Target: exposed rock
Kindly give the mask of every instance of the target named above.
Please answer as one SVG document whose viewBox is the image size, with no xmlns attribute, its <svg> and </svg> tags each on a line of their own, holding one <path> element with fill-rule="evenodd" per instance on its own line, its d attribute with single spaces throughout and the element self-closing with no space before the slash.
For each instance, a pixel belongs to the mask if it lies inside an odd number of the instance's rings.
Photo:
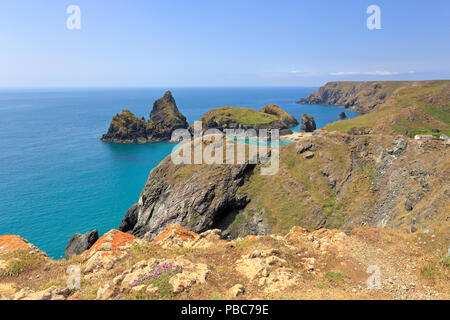
<svg viewBox="0 0 450 320">
<path fill-rule="evenodd" d="M 245 292 L 245 288 L 244 286 L 240 284 L 237 284 L 231 288 L 230 291 L 230 296 L 234 298 L 238 297 L 244 294 Z"/>
<path fill-rule="evenodd" d="M 98 289 L 96 299 L 99 300 L 104 300 L 112 298 L 114 295 L 114 287 L 107 283 L 102 287 L 101 287 Z"/>
<path fill-rule="evenodd" d="M 348 117 L 346 115 L 345 112 L 341 112 L 338 116 L 339 119 L 344 119 Z"/>
<path fill-rule="evenodd" d="M 206 264 L 198 263 L 196 264 L 184 259 L 179 259 L 181 260 L 177 260 L 177 263 L 183 266 L 183 272 L 176 274 L 171 278 L 169 282 L 173 287 L 173 293 L 179 293 L 188 290 L 195 285 L 200 285 L 206 283 L 207 278 L 210 272 L 210 268 Z"/>
<path fill-rule="evenodd" d="M 446 234 L 426 229 L 416 237 L 395 233 L 391 230 L 357 227 L 348 235 L 338 230 L 319 229 L 311 232 L 299 227 L 293 227 L 287 235 L 250 236 L 230 241 L 223 241 L 220 230 L 211 230 L 198 235 L 177 226 L 164 231 L 151 243 L 139 240 L 134 241 L 135 246 L 130 247 L 130 236 L 113 231 L 109 232 L 109 239 L 99 239 L 100 244 L 93 245 L 98 252 L 114 256 L 119 252 L 125 251 L 130 258 L 116 261 L 112 269 L 103 265 L 88 275 L 84 274 L 81 289 L 76 291 L 54 284 L 66 282 L 66 275 L 61 268 L 64 261 L 52 264 L 51 273 L 55 278 L 50 281 L 51 288 L 30 290 L 43 286 L 38 277 L 26 275 L 10 278 L 4 283 L 5 277 L 1 277 L 0 288 L 0 298 L 5 299 L 30 300 L 76 300 L 85 298 L 101 300 L 136 299 L 148 300 L 161 299 L 210 299 L 212 293 L 226 299 L 300 299 L 309 298 L 344 299 L 359 297 L 366 299 L 436 299 L 448 300 L 449 296 L 445 285 L 440 284 L 436 285 L 421 277 L 418 271 L 427 262 L 436 258 L 436 250 L 423 246 L 428 242 L 420 234 L 433 233 L 427 237 L 438 246 L 439 237 L 446 244 Z M 382 265 L 383 279 L 379 290 L 365 290 L 368 266 Z M 187 248 L 182 241 L 192 247 L 204 240 L 213 244 L 206 251 L 188 250 L 179 257 L 179 251 L 163 243 L 174 239 L 181 241 L 173 243 L 182 248 Z M 436 277 L 445 284 L 445 264 L 435 263 Z M 330 272 L 342 276 L 346 281 L 333 280 L 329 277 Z M 83 270 L 89 261 L 80 261 Z M 30 287 L 22 287 L 25 279 Z M 159 258 L 167 255 L 175 258 Z"/>
<path fill-rule="evenodd" d="M 267 265 L 265 259 L 259 258 L 244 258 L 236 261 L 236 270 L 243 275 L 249 279 L 253 280 L 261 276 L 267 276 L 268 272 L 267 269 Z"/>
<path fill-rule="evenodd" d="M 314 119 L 312 116 L 305 114 L 303 114 L 302 117 L 300 130 L 302 131 L 300 132 L 312 132 L 316 130 L 316 124 Z"/>
<path fill-rule="evenodd" d="M 406 200 L 405 204 L 405 208 L 407 211 L 411 211 L 413 210 L 413 206 L 410 200 L 408 200 L 410 199 Z"/>
<path fill-rule="evenodd" d="M 150 239 L 157 235 L 169 226 L 174 224 L 178 224 L 187 229 L 196 233 L 200 233 L 207 230 L 221 225 L 221 221 L 229 214 L 244 207 L 249 201 L 248 196 L 236 194 L 238 189 L 248 177 L 254 168 L 254 164 L 232 165 L 209 165 L 186 168 L 181 165 L 177 166 L 173 164 L 169 156 L 157 167 L 153 169 L 140 196 L 140 201 L 129 210 L 121 224 L 119 230 L 128 232 L 138 237 L 145 237 Z M 177 171 L 184 168 L 195 170 L 185 179 L 172 179 L 177 175 Z M 226 229 L 226 225 L 220 228 Z"/>
<path fill-rule="evenodd" d="M 296 148 L 297 154 L 301 154 L 307 151 L 308 151 L 313 148 L 313 143 L 312 145 L 311 141 L 305 141 L 299 140 L 301 141 L 297 142 Z"/>
<path fill-rule="evenodd" d="M 153 108 L 150 114 L 150 119 L 148 124 L 152 142 L 153 141 L 157 141 L 170 140 L 172 132 L 177 129 L 188 128 L 189 126 L 184 115 L 182 115 L 179 111 L 175 101 L 170 91 L 167 91 L 162 98 L 161 98 L 154 102 Z"/>
<path fill-rule="evenodd" d="M 135 236 L 115 230 L 111 230 L 100 238 L 92 247 L 80 255 L 85 259 L 84 272 L 87 273 L 102 269 L 109 270 L 113 268 L 116 262 L 124 258 L 128 254 L 126 250 L 130 248 L 131 244 L 135 242 Z"/>
<path fill-rule="evenodd" d="M 371 128 L 365 127 L 353 127 L 355 128 L 351 128 L 348 132 L 348 134 L 353 135 L 367 135 L 372 134 L 373 130 Z"/>
<path fill-rule="evenodd" d="M 185 117 L 179 112 L 175 101 L 170 91 L 167 91 L 162 98 L 154 102 L 153 108 L 150 114 L 150 119 L 147 123 L 144 118 L 138 118 L 130 110 L 125 110 L 121 113 L 113 117 L 107 134 L 103 135 L 101 140 L 106 142 L 123 143 L 142 143 L 169 140 L 171 139 L 172 132 L 177 129 L 189 127 Z"/>
<path fill-rule="evenodd" d="M 276 105 L 271 104 L 273 105 L 268 105 L 259 110 L 261 112 L 274 115 L 278 117 L 281 122 L 288 128 L 297 126 L 299 123 L 296 118 L 291 115 Z"/>
<path fill-rule="evenodd" d="M 62 288 L 55 286 L 53 286 L 49 288 L 41 291 L 35 292 L 33 292 L 25 290 L 18 293 L 14 298 L 18 300 L 64 300 L 69 296 L 70 292 L 70 290 L 66 288 Z"/>
<path fill-rule="evenodd" d="M 312 159 L 314 157 L 314 153 L 313 153 L 309 151 L 308 151 L 304 153 L 303 158 L 306 159 Z"/>
<path fill-rule="evenodd" d="M 407 139 L 405 137 L 399 136 L 393 141 L 393 145 L 392 148 L 386 150 L 387 152 L 388 153 L 392 155 L 398 156 L 402 154 L 406 151 L 408 143 Z"/>
<path fill-rule="evenodd" d="M 94 230 L 83 234 L 77 234 L 72 237 L 69 242 L 65 249 L 65 255 L 66 259 L 70 259 L 74 255 L 79 255 L 90 248 L 98 239 L 98 230 Z"/>
<path fill-rule="evenodd" d="M 6 254 L 13 251 L 18 250 L 27 250 L 32 254 L 36 254 L 42 256 L 47 257 L 46 253 L 45 253 L 35 246 L 27 241 L 27 240 L 16 235 L 0 235 L 0 255 Z"/>
<path fill-rule="evenodd" d="M 390 82 L 347 82 L 330 82 L 320 88 L 315 92 L 306 98 L 297 102 L 301 104 L 317 104 L 338 105 L 343 106 L 357 112 L 366 113 L 372 110 L 385 101 L 394 94 L 398 86 L 394 85 Z M 402 82 L 405 86 L 412 85 L 414 82 Z"/>
<path fill-rule="evenodd" d="M 298 281 L 299 276 L 295 274 L 294 270 L 287 268 L 279 268 L 270 273 L 267 278 L 261 278 L 262 281 L 259 282 L 259 284 L 265 286 L 265 292 L 277 292 L 285 290 L 296 285 Z"/>
</svg>

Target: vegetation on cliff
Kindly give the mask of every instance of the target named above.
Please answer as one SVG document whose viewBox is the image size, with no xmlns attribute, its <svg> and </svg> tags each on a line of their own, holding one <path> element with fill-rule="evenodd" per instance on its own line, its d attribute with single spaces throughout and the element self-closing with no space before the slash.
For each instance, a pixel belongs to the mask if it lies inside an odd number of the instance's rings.
<svg viewBox="0 0 450 320">
<path fill-rule="evenodd" d="M 296 118 L 291 115 L 276 105 L 273 104 L 262 107 L 259 111 L 260 112 L 277 116 L 280 121 L 287 127 L 293 127 L 298 125 L 299 123 Z"/>
<path fill-rule="evenodd" d="M 431 134 L 435 136 L 442 134 L 450 135 L 450 80 L 437 81 L 395 82 L 368 82 L 354 83 L 350 82 L 330 83 L 321 88 L 315 93 L 303 101 L 303 103 L 323 103 L 338 104 L 355 107 L 369 113 L 355 118 L 328 124 L 324 129 L 329 131 L 377 133 L 388 134 L 401 134 L 412 138 L 417 134 Z"/>
<path fill-rule="evenodd" d="M 306 98 L 302 99 L 297 103 L 302 104 L 314 104 L 339 105 L 360 113 L 368 113 L 394 95 L 399 88 L 412 85 L 412 82 L 390 81 L 364 82 L 356 82 L 344 81 L 342 82 L 330 82 L 320 88 L 315 92 Z"/>
<path fill-rule="evenodd" d="M 236 107 L 221 107 L 209 111 L 202 116 L 200 120 L 202 122 L 203 130 L 215 128 L 220 130 L 231 129 L 280 129 L 282 134 L 287 134 L 292 133 L 289 128 L 298 125 L 298 121 L 292 116 L 277 106 L 275 105 L 269 105 L 264 107 L 259 111 L 248 108 Z"/>
</svg>

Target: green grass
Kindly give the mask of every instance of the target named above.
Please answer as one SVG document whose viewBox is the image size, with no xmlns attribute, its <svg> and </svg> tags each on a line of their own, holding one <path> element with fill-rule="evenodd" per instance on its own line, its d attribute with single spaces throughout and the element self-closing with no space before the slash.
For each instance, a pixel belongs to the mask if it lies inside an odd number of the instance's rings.
<svg viewBox="0 0 450 320">
<path fill-rule="evenodd" d="M 224 299 L 220 293 L 216 292 L 211 296 L 211 300 L 224 300 Z"/>
<path fill-rule="evenodd" d="M 206 113 L 202 118 L 202 120 L 207 122 L 213 118 L 217 121 L 225 121 L 230 120 L 241 123 L 248 126 L 252 126 L 268 124 L 278 120 L 278 117 L 274 115 L 256 111 L 252 109 L 247 108 L 233 107 L 220 107 L 212 110 Z"/>
<path fill-rule="evenodd" d="M 440 255 L 439 258 L 439 262 L 443 267 L 450 268 L 450 257 L 445 255 Z"/>
<path fill-rule="evenodd" d="M 255 243 L 255 241 L 253 240 L 247 240 L 243 239 L 236 242 L 236 250 L 239 252 L 243 251 L 245 249 L 254 245 Z"/>
<path fill-rule="evenodd" d="M 51 281 L 45 284 L 40 287 L 39 287 L 38 291 L 42 291 L 50 288 L 54 286 L 59 287 L 66 287 L 66 283 L 65 283 L 62 281 Z"/>
<path fill-rule="evenodd" d="M 178 248 L 180 249 L 175 249 L 175 254 L 178 255 L 184 255 L 197 252 L 199 250 L 196 248 Z"/>
<path fill-rule="evenodd" d="M 398 96 L 388 99 L 374 111 L 368 114 L 362 115 L 357 118 L 334 122 L 324 127 L 325 130 L 332 131 L 347 132 L 353 128 L 367 127 L 371 128 L 382 125 L 384 133 L 390 130 L 407 136 L 412 137 L 416 134 L 436 134 L 435 130 L 438 129 L 441 133 L 449 135 L 450 131 L 450 102 L 448 99 L 450 88 L 450 81 L 419 82 L 416 86 L 408 86 L 398 92 Z"/>
<path fill-rule="evenodd" d="M 21 250 L 16 250 L 6 254 L 0 256 L 0 259 L 3 260 L 9 261 L 6 268 L 2 273 L 6 276 L 16 276 L 39 265 L 43 261 L 43 257 L 37 255 L 31 254 L 28 250 L 24 250 L 20 249 Z"/>
<path fill-rule="evenodd" d="M 330 287 L 330 285 L 328 283 L 324 282 L 318 282 L 317 285 L 318 288 L 323 289 L 329 289 Z"/>
<path fill-rule="evenodd" d="M 327 272 L 326 272 L 325 276 L 329 281 L 334 282 L 342 282 L 349 277 L 347 275 L 342 272 L 338 271 L 332 272 L 334 271 L 329 271 Z"/>
<path fill-rule="evenodd" d="M 428 280 L 434 280 L 436 276 L 437 276 L 439 272 L 436 266 L 430 263 L 428 263 L 423 266 L 420 271 L 423 278 L 427 279 Z"/>
</svg>

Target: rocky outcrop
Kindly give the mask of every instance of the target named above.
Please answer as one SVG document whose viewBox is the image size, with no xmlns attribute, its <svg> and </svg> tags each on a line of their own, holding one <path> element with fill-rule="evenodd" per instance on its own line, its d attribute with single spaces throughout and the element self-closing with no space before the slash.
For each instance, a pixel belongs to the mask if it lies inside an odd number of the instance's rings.
<svg viewBox="0 0 450 320">
<path fill-rule="evenodd" d="M 212 230 L 199 234 L 187 230 L 178 225 L 171 225 L 160 233 L 153 241 L 135 239 L 132 235 L 113 230 L 107 233 L 90 249 L 75 260 L 40 260 L 30 269 L 14 276 L 0 275 L 0 299 L 16 300 L 204 300 L 213 298 L 226 299 L 355 299 L 449 299 L 448 286 L 448 270 L 444 255 L 436 260 L 436 248 L 442 244 L 447 244 L 447 234 L 439 236 L 423 233 L 420 237 L 400 235 L 388 230 L 360 227 L 346 233 L 339 230 L 320 229 L 311 232 L 297 226 L 292 227 L 285 236 L 274 234 L 262 236 L 249 236 L 232 240 L 223 240 L 220 230 Z M 0 239 L 11 251 L 0 255 L 0 259 L 11 259 L 10 264 L 23 255 L 24 247 L 12 249 L 18 245 L 17 238 L 8 237 Z M 374 265 L 382 265 L 383 277 L 378 284 L 378 290 L 372 290 L 367 281 L 369 272 Z M 423 275 L 425 266 L 435 271 L 432 275 L 433 281 Z"/>
<path fill-rule="evenodd" d="M 338 119 L 344 119 L 348 117 L 346 115 L 345 112 L 342 112 L 338 115 Z"/>
<path fill-rule="evenodd" d="M 132 235 L 115 230 L 111 230 L 100 238 L 91 248 L 84 252 L 81 256 L 84 262 L 84 272 L 88 273 L 97 271 L 101 269 L 106 270 L 112 269 L 116 263 L 128 255 L 127 251 L 136 240 L 136 238 Z"/>
<path fill-rule="evenodd" d="M 278 129 L 281 135 L 287 135 L 292 134 L 290 128 L 297 125 L 298 121 L 292 116 L 274 104 L 263 107 L 259 112 L 249 108 L 231 107 L 221 107 L 209 111 L 202 116 L 200 120 L 202 123 L 202 130 L 205 131 L 209 129 L 217 129 L 223 132 L 227 129 L 253 129 L 257 130 L 262 129 L 274 129 Z"/>
<path fill-rule="evenodd" d="M 185 116 L 180 113 L 177 107 L 175 100 L 170 91 L 167 91 L 162 98 L 161 98 L 154 102 L 153 108 L 150 114 L 150 119 L 148 125 L 149 136 L 151 141 L 157 141 L 170 140 L 172 132 L 177 129 L 187 129 L 189 125 L 186 120 Z"/>
<path fill-rule="evenodd" d="M 119 230 L 130 233 L 138 237 L 152 238 L 170 225 L 176 223 L 192 231 L 199 233 L 215 227 L 222 224 L 225 219 L 235 211 L 243 208 L 249 201 L 247 196 L 238 194 L 237 191 L 254 169 L 255 165 L 250 164 L 236 165 L 174 165 L 169 156 L 159 166 L 152 170 L 145 186 L 140 196 L 139 202 L 129 209 L 120 225 Z"/>
<path fill-rule="evenodd" d="M 264 106 L 263 108 L 258 111 L 261 112 L 274 115 L 278 117 L 281 123 L 288 128 L 294 127 L 298 125 L 299 123 L 296 118 L 280 108 L 279 106 L 272 104 L 270 105 Z"/>
<path fill-rule="evenodd" d="M 312 132 L 316 130 L 316 124 L 314 118 L 311 116 L 303 113 L 301 121 L 301 126 L 300 128 L 301 132 Z"/>
<path fill-rule="evenodd" d="M 71 238 L 65 249 L 65 255 L 66 259 L 70 259 L 74 255 L 80 255 L 85 251 L 92 247 L 92 246 L 98 239 L 98 230 L 94 230 L 83 234 L 77 234 L 71 237 Z"/>
<path fill-rule="evenodd" d="M 179 111 L 175 101 L 170 91 L 167 91 L 163 97 L 154 102 L 153 108 L 150 114 L 150 119 L 147 123 L 144 117 L 140 118 L 136 117 L 131 111 L 125 110 L 113 117 L 108 132 L 101 137 L 101 140 L 105 142 L 122 143 L 128 144 L 131 143 L 142 143 L 163 141 L 171 139 L 171 135 L 174 130 L 182 128 L 188 128 L 188 124 L 185 117 Z"/>
<path fill-rule="evenodd" d="M 379 82 L 330 82 L 320 88 L 315 92 L 307 97 L 297 102 L 300 104 L 315 104 L 336 105 L 343 106 L 359 113 L 367 113 L 374 109 L 379 105 L 383 103 L 389 98 L 393 96 L 398 88 L 402 86 L 408 86 L 413 84 L 413 82 L 395 82 L 381 81 Z"/>
<path fill-rule="evenodd" d="M 24 250 L 37 255 L 46 256 L 45 253 L 22 237 L 15 235 L 0 235 L 0 255 L 7 254 L 16 250 Z"/>
</svg>

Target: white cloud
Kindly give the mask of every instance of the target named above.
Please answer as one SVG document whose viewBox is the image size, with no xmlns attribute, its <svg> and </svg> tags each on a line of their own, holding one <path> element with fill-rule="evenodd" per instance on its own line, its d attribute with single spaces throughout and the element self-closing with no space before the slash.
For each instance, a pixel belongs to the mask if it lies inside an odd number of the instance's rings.
<svg viewBox="0 0 450 320">
<path fill-rule="evenodd" d="M 376 70 L 378 71 L 366 72 L 333 72 L 328 74 L 331 75 L 338 76 L 353 75 L 377 75 L 381 76 L 398 75 L 400 74 L 400 72 L 384 71 Z M 415 73 L 413 72 L 408 72 L 411 73 Z"/>
</svg>

